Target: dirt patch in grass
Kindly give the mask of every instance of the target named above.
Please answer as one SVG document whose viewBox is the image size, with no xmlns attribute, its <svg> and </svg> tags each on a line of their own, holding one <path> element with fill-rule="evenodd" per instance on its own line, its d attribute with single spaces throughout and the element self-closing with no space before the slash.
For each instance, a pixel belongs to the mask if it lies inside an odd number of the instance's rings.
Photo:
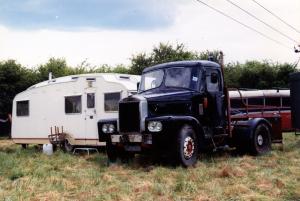
<svg viewBox="0 0 300 201">
<path fill-rule="evenodd" d="M 235 167 L 227 165 L 226 166 L 221 169 L 221 170 L 216 173 L 216 175 L 217 175 L 222 178 L 231 177 L 242 177 L 246 176 L 247 172 L 240 167 Z"/>
</svg>

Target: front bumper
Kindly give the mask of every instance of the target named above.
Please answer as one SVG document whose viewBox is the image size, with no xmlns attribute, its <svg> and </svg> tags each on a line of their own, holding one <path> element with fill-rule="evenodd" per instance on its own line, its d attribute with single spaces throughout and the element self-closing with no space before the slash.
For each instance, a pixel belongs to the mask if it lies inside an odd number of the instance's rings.
<svg viewBox="0 0 300 201">
<path fill-rule="evenodd" d="M 111 141 L 113 144 L 118 143 L 126 144 L 133 143 L 140 143 L 150 145 L 152 144 L 152 134 L 141 134 L 137 133 L 139 134 L 114 134 L 110 135 L 111 139 Z"/>
</svg>

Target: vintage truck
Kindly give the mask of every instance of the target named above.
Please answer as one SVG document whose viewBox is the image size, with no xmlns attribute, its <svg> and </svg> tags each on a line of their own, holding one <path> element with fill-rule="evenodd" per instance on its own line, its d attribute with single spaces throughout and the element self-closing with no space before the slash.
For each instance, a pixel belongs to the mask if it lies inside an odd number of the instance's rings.
<svg viewBox="0 0 300 201">
<path fill-rule="evenodd" d="M 194 165 L 197 161 L 197 157 L 199 152 L 211 149 L 217 149 L 221 147 L 234 147 L 238 150 L 256 155 L 263 154 L 271 150 L 271 142 L 282 142 L 282 134 L 280 122 L 280 112 L 264 112 L 265 108 L 258 106 L 244 104 L 246 108 L 256 109 L 251 112 L 246 110 L 241 113 L 236 113 L 231 110 L 228 90 L 224 83 L 223 67 L 217 62 L 202 60 L 182 61 L 166 63 L 150 67 L 144 69 L 138 89 L 138 93 L 123 99 L 119 102 L 119 118 L 98 121 L 99 141 L 106 141 L 108 160 L 114 162 L 119 157 L 131 157 L 136 153 L 155 153 L 158 157 L 163 155 L 186 167 Z"/>
</svg>

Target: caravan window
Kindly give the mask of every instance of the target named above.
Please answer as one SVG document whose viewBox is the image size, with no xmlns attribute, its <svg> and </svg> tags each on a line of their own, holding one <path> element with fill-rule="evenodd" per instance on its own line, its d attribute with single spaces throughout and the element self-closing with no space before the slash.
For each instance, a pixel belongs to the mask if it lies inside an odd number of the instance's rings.
<svg viewBox="0 0 300 201">
<path fill-rule="evenodd" d="M 25 101 L 17 101 L 17 108 L 16 112 L 17 114 L 15 115 L 20 116 L 29 116 L 29 101 L 27 100 Z"/>
<path fill-rule="evenodd" d="M 69 97 L 65 97 L 65 113 L 69 114 L 70 113 L 81 113 L 81 96 L 67 96 Z"/>
<path fill-rule="evenodd" d="M 95 106 L 95 93 L 87 93 L 87 108 L 94 108 Z"/>
<path fill-rule="evenodd" d="M 105 99 L 104 101 L 105 111 L 118 111 L 118 108 L 119 102 L 121 98 L 121 94 L 119 92 L 117 93 L 108 93 L 104 94 L 104 99 Z"/>
</svg>

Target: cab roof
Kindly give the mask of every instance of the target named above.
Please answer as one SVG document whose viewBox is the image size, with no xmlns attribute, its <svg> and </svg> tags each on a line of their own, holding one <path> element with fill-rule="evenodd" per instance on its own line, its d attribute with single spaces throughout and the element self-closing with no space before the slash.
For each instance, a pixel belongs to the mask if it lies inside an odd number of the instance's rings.
<svg viewBox="0 0 300 201">
<path fill-rule="evenodd" d="M 189 67 L 195 66 L 204 67 L 202 66 L 211 67 L 220 68 L 221 66 L 217 63 L 212 61 L 204 60 L 192 60 L 188 61 L 179 61 L 171 62 L 160 64 L 154 66 L 148 67 L 143 70 L 143 74 L 144 73 L 155 70 L 160 69 L 162 69 L 170 67 L 175 67 L 173 66 L 180 67 L 184 67 L 182 66 Z"/>
</svg>

